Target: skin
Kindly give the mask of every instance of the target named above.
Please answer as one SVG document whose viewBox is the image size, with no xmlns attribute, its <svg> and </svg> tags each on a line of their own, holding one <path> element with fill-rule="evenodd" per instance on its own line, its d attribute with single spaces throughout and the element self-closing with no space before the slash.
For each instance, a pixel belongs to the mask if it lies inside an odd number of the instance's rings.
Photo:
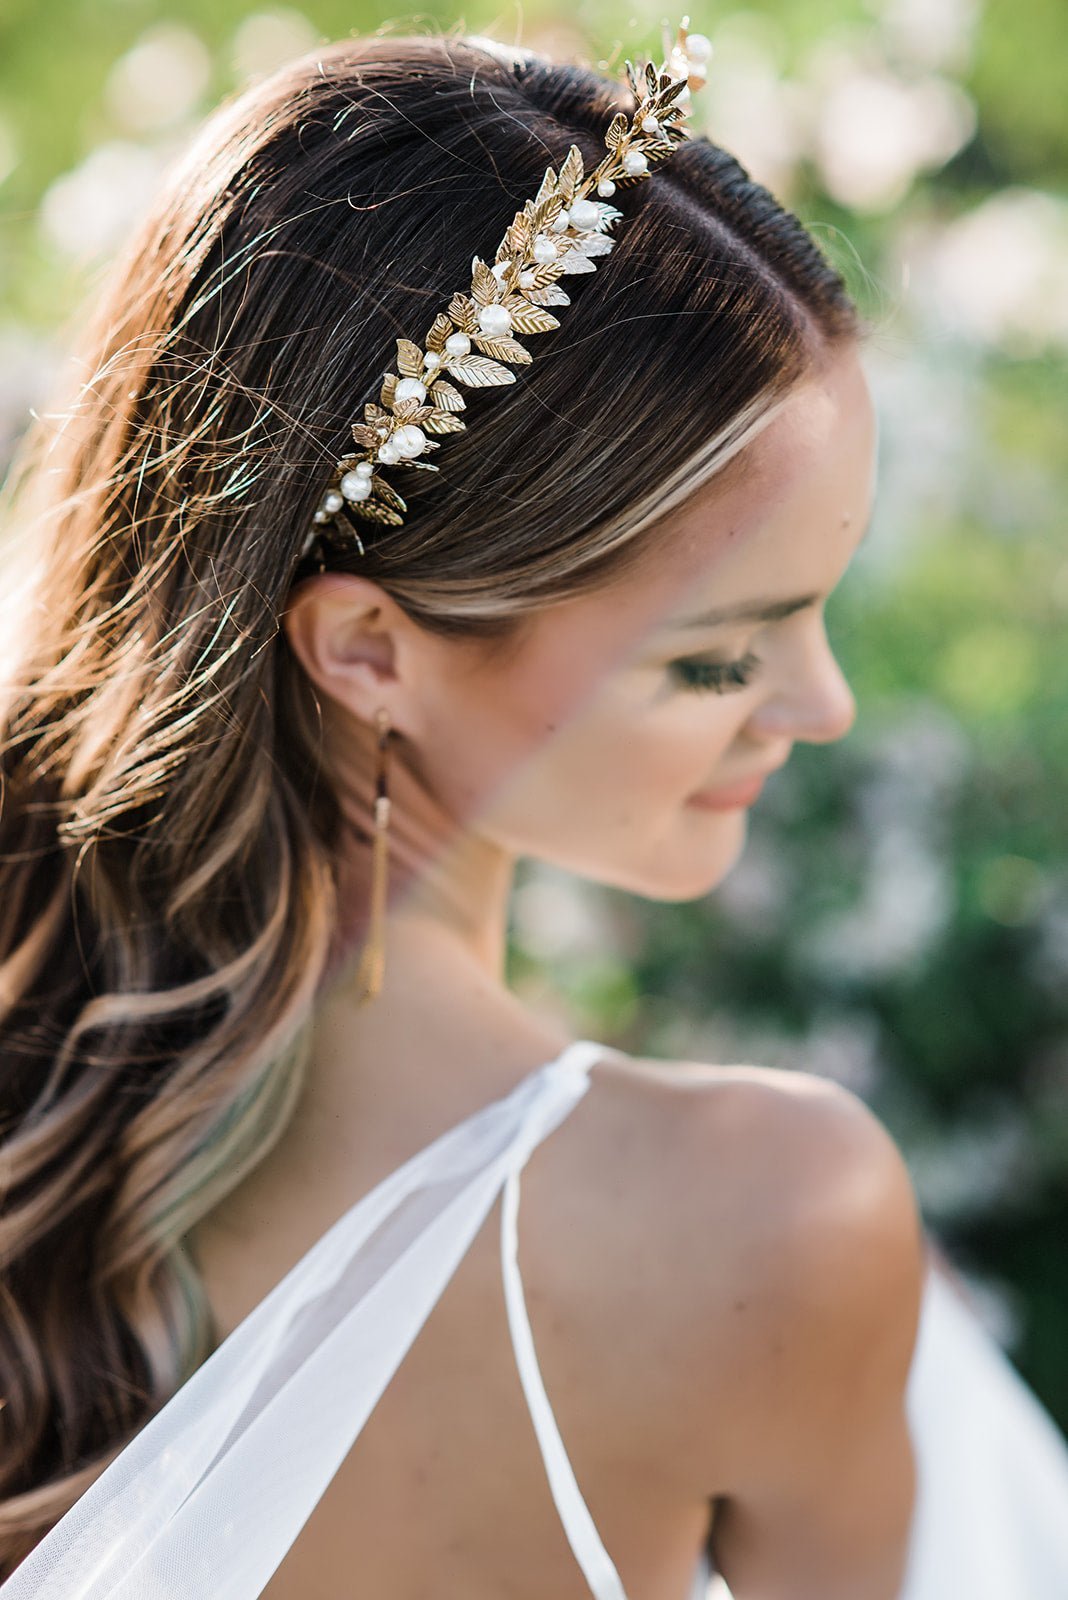
<svg viewBox="0 0 1068 1600">
<path fill-rule="evenodd" d="M 349 820 L 369 827 L 377 707 L 400 733 L 388 785 L 393 802 L 385 986 L 373 1005 L 359 1005 L 351 962 L 342 964 L 318 1004 L 305 1085 L 281 1140 L 197 1230 L 193 1251 L 224 1337 L 348 1207 L 433 1138 L 501 1094 L 563 1047 L 567 1037 L 512 996 L 503 979 L 508 900 L 516 859 L 526 854 L 651 898 L 677 901 L 709 893 L 745 847 L 747 810 L 698 810 L 689 796 L 782 766 L 797 740 L 824 743 L 847 735 L 857 707 L 827 641 L 822 608 L 847 569 L 871 513 L 876 423 L 858 351 L 847 347 L 809 375 L 731 469 L 665 520 L 647 573 L 537 614 L 513 656 L 488 672 L 477 648 L 428 636 L 375 584 L 356 575 L 320 574 L 296 589 L 283 620 L 290 646 L 321 694 L 328 762 Z M 788 1229 L 828 1211 L 874 1209 L 884 1232 L 855 1229 L 862 1250 L 853 1270 L 836 1242 L 827 1256 L 830 1283 L 887 1280 L 900 1317 L 867 1300 L 897 1339 L 871 1395 L 892 1397 L 911 1344 L 918 1286 L 912 1206 L 887 1137 L 865 1109 L 804 1073 L 632 1060 L 593 1068 L 596 1087 L 528 1161 L 523 1177 L 522 1272 L 539 1361 L 575 1473 L 632 1600 L 685 1592 L 719 1492 L 745 1480 L 746 1498 L 719 1520 L 724 1571 L 754 1576 L 738 1593 L 779 1593 L 797 1576 L 798 1526 L 762 1524 L 761 1461 L 788 1465 L 793 1442 L 774 1433 L 786 1416 L 797 1424 L 799 1480 L 808 1480 L 811 1430 L 826 1423 L 797 1397 L 835 1392 L 842 1366 L 873 1341 L 842 1315 L 841 1340 L 782 1340 L 799 1318 L 779 1258 L 785 1221 L 791 1267 L 804 1278 L 806 1256 Z M 366 1592 L 577 1596 L 587 1592 L 547 1491 L 502 1307 L 497 1212 L 493 1212 L 266 1592 L 274 1600 L 331 1595 L 356 1558 Z M 898 1415 L 846 1424 L 877 1445 L 879 1479 L 865 1502 L 899 1542 L 911 1486 Z M 737 602 L 797 596 L 813 601 L 780 621 L 673 632 L 675 618 Z M 690 691 L 668 669 L 679 658 L 737 659 L 749 650 L 762 662 L 745 688 Z M 829 1600 L 880 1600 L 894 1592 L 892 1558 L 876 1589 L 842 1567 L 838 1589 L 813 1553 L 814 1592 Z M 368 849 L 352 831 L 338 864 L 342 908 L 366 903 Z M 838 1483 L 815 1481 L 799 1527 L 816 1530 L 820 1508 L 842 1506 L 854 1529 L 867 1525 Z M 843 1547 L 843 1528 L 826 1528 L 828 1560 Z M 731 1454 L 744 1437 L 755 1459 Z"/>
<path fill-rule="evenodd" d="M 677 901 L 709 893 L 738 859 L 747 835 L 747 810 L 707 811 L 686 804 L 689 796 L 783 766 L 796 742 L 841 740 L 855 721 L 855 701 L 828 643 L 822 608 L 847 567 L 870 516 L 875 477 L 876 419 L 857 350 L 846 346 L 799 387 L 745 454 L 743 470 L 707 484 L 665 523 L 644 573 L 536 615 L 513 658 L 487 666 L 479 648 L 427 635 L 375 583 L 351 574 L 320 574 L 297 589 L 283 621 L 290 646 L 321 693 L 329 763 L 348 815 L 369 829 L 376 710 L 384 706 L 398 735 L 390 773 L 390 913 L 386 987 L 362 1021 L 380 1044 L 408 1019 L 412 975 L 432 960 L 497 989 L 503 1002 L 508 899 L 517 858 L 531 856 L 650 898 Z M 679 630 L 675 622 L 716 605 L 812 595 L 812 602 L 785 620 Z M 749 651 L 762 660 L 750 685 L 721 692 L 686 689 L 669 667 L 683 657 L 733 661 Z M 365 907 L 370 851 L 352 832 L 341 854 L 342 906 Z"/>
</svg>

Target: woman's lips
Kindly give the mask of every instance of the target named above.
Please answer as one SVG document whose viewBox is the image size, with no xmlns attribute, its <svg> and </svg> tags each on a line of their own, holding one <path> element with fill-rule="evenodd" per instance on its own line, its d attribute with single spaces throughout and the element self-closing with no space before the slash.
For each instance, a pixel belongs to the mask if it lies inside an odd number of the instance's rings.
<svg viewBox="0 0 1068 1600">
<path fill-rule="evenodd" d="M 690 797 L 688 803 L 704 809 L 723 810 L 748 807 L 755 802 L 763 787 L 767 775 L 760 775 L 741 783 L 719 789 L 701 792 Z"/>
</svg>

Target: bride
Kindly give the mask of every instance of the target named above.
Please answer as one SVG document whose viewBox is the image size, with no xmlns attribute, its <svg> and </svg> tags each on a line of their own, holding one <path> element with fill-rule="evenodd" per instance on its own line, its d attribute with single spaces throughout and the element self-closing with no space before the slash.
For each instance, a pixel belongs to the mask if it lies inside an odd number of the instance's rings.
<svg viewBox="0 0 1068 1600">
<path fill-rule="evenodd" d="M 901 1152 L 857 1096 L 806 1072 L 640 1058 L 566 1033 L 508 989 L 505 958 L 512 873 L 525 855 L 666 903 L 710 894 L 744 850 L 747 809 L 798 743 L 843 739 L 857 707 L 825 637 L 823 607 L 846 573 L 872 511 L 876 438 L 860 321 L 839 278 L 795 219 L 684 118 L 709 48 L 683 24 L 666 66 L 622 87 L 590 70 L 461 36 L 348 40 L 311 54 L 224 104 L 176 167 L 102 289 L 78 356 L 78 390 L 37 423 L 20 458 L 5 602 L 0 893 L 4 1338 L 1 1342 L 0 1595 L 150 1599 L 464 1596 L 468 1599 L 735 1600 L 1054 1600 L 1068 1592 L 1068 1456 L 1058 1432 L 933 1259 Z"/>
</svg>

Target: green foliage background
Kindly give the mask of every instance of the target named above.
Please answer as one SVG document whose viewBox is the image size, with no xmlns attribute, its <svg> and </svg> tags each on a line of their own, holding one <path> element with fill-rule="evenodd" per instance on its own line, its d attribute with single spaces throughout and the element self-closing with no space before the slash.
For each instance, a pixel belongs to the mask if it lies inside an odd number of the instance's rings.
<svg viewBox="0 0 1068 1600">
<path fill-rule="evenodd" d="M 718 44 L 702 115 L 717 138 L 717 72 L 759 62 L 774 92 L 733 147 L 807 219 L 846 271 L 875 323 L 868 356 L 882 419 L 880 504 L 872 536 L 828 607 L 828 629 L 860 704 L 856 728 L 840 745 L 799 749 L 750 814 L 748 850 L 719 890 L 701 901 L 667 907 L 577 882 L 534 862 L 521 863 L 509 949 L 512 984 L 577 1029 L 638 1051 L 797 1068 L 832 1075 L 871 1102 L 907 1154 L 928 1223 L 972 1287 L 1014 1361 L 1064 1429 L 1068 1429 L 1068 829 L 1068 701 L 1065 400 L 1068 353 L 1068 127 L 1062 110 L 1068 10 L 1059 0 L 770 0 L 744 8 L 691 11 L 691 23 Z M 331 0 L 278 9 L 226 0 L 6 0 L 0 24 L 0 461 L 7 455 L 111 246 L 77 251 L 78 205 L 93 222 L 92 155 L 113 145 L 165 157 L 217 99 L 241 82 L 239 29 L 270 16 L 302 47 L 357 31 L 463 27 L 609 65 L 660 49 L 661 12 L 599 4 L 407 13 Z M 909 92 L 924 84 L 973 123 L 952 152 L 908 161 L 899 191 L 859 195 L 836 175 L 810 129 L 829 48 L 839 77 L 868 72 Z M 117 65 L 161 24 L 201 42 L 206 66 L 199 89 L 169 124 L 124 127 Z M 809 122 L 768 175 L 751 159 L 779 112 L 805 104 Z"/>
</svg>

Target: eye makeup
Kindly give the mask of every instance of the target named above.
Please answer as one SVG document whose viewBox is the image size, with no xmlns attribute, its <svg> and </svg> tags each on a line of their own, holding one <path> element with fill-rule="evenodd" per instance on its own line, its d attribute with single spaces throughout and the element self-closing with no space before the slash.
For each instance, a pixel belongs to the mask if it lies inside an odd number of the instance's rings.
<svg viewBox="0 0 1068 1600">
<path fill-rule="evenodd" d="M 682 688 L 694 690 L 713 690 L 719 693 L 729 692 L 747 686 L 762 660 L 750 651 L 737 660 L 727 662 L 705 658 L 681 658 L 669 663 L 668 670 Z"/>
</svg>

